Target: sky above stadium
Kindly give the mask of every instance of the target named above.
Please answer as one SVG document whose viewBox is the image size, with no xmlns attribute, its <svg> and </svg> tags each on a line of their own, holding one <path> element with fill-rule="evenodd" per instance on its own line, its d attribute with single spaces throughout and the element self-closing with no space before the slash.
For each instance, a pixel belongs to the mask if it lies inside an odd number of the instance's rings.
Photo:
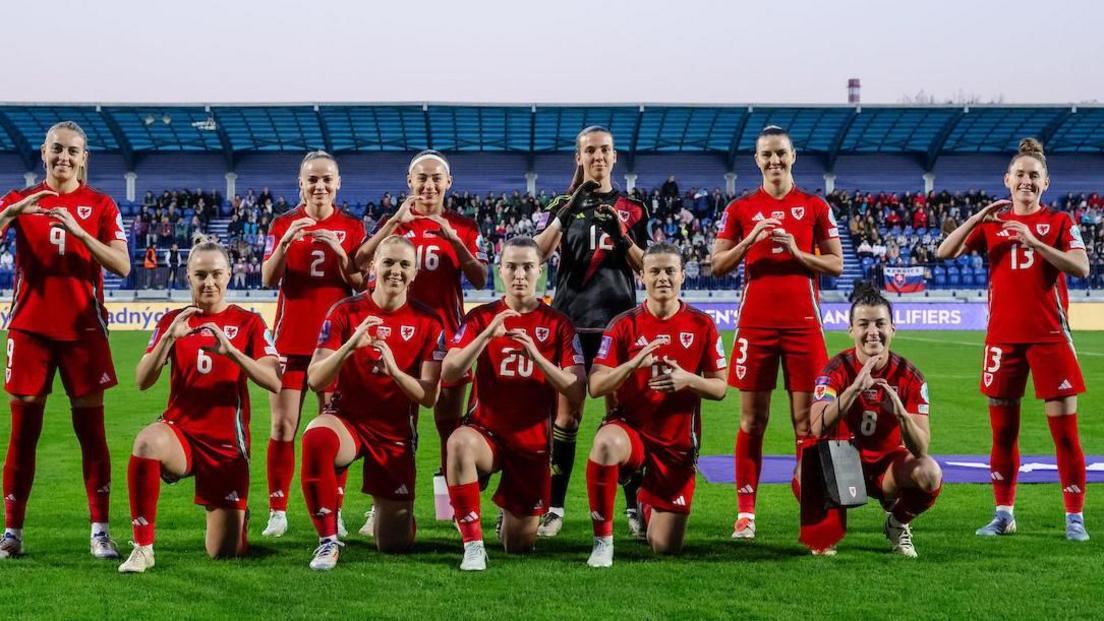
<svg viewBox="0 0 1104 621">
<path fill-rule="evenodd" d="M 182 103 L 369 102 L 660 103 L 844 103 L 848 78 L 861 78 L 863 103 L 893 103 L 921 99 L 1015 103 L 1080 103 L 1104 100 L 1104 2 L 1050 0 L 884 2 L 804 0 L 755 4 L 733 1 L 671 0 L 557 0 L 553 2 L 408 0 L 404 2 L 247 0 L 194 0 L 166 3 L 113 0 L 97 2 L 63 0 L 52 2 L 5 2 L 0 12 L 6 30 L 0 70 L 0 102 L 178 102 Z"/>
</svg>

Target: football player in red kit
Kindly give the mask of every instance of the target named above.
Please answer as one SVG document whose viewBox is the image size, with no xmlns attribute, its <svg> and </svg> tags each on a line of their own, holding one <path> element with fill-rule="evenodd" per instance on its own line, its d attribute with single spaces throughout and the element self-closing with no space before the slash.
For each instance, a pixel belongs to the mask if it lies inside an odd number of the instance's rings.
<svg viewBox="0 0 1104 621">
<path fill-rule="evenodd" d="M 548 509 L 551 482 L 549 464 L 550 425 L 559 393 L 581 400 L 585 382 L 581 347 L 568 318 L 544 303 L 534 292 L 541 272 L 541 254 L 535 241 L 527 237 L 514 237 L 504 244 L 498 268 L 507 293 L 503 299 L 472 309 L 452 341 L 442 367 L 443 381 L 457 381 L 478 362 L 466 420 L 448 439 L 447 484 L 456 522 L 465 544 L 461 570 L 484 570 L 487 558 L 482 535 L 480 503 L 480 482 L 496 472 L 503 473 L 493 500 L 505 513 L 500 537 L 507 553 L 529 552 L 535 543 L 539 519 Z"/>
<path fill-rule="evenodd" d="M 1086 391 L 1067 319 L 1068 298 L 1064 274 L 1088 277 L 1089 261 L 1079 228 L 1068 215 L 1043 206 L 1040 201 L 1050 182 L 1043 146 L 1034 138 L 1023 139 L 1003 178 L 1012 198 L 989 204 L 947 236 L 936 252 L 941 260 L 956 257 L 967 251 L 987 250 L 990 273 L 989 315 L 980 386 L 981 392 L 988 397 L 992 436 L 990 467 L 996 506 L 993 521 L 976 531 L 979 536 L 1011 535 L 1017 529 L 1013 511 L 1019 462 L 1020 401 L 1024 394 L 1028 372 L 1032 375 L 1036 397 L 1043 400 L 1050 432 L 1056 446 L 1058 470 L 1066 514 L 1066 538 L 1072 541 L 1088 541 L 1083 515 L 1086 469 L 1077 426 L 1077 395 Z"/>
<path fill-rule="evenodd" d="M 376 248 L 372 271 L 376 282 L 374 289 L 337 303 L 324 321 L 308 374 L 311 387 L 321 388 L 337 382 L 333 397 L 326 411 L 309 424 L 303 438 L 302 482 L 305 501 L 320 539 L 309 567 L 316 570 L 331 570 L 338 560 L 340 544 L 336 521 L 338 474 L 359 457 L 364 457 L 364 492 L 373 495 L 375 511 L 373 536 L 380 552 L 405 552 L 414 541 L 415 525 L 413 510 L 418 407 L 433 407 L 439 390 L 442 327 L 434 311 L 408 299 L 408 291 L 417 271 L 415 246 L 406 237 L 390 236 Z"/>
<path fill-rule="evenodd" d="M 817 277 L 821 274 L 837 276 L 843 272 L 843 257 L 836 224 L 830 207 L 821 197 L 804 192 L 795 186 L 792 170 L 797 154 L 786 130 L 772 125 L 762 130 L 756 142 L 755 160 L 762 173 L 762 186 L 755 192 L 735 200 L 726 207 L 712 254 L 713 274 L 724 275 L 745 262 L 743 291 L 728 380 L 729 384 L 740 390 L 740 426 L 735 445 L 735 465 L 738 513 L 732 538 L 751 539 L 755 537 L 755 503 L 762 463 L 763 436 L 769 419 L 770 400 L 781 362 L 790 402 L 791 417 L 798 445 L 809 433 L 809 411 L 815 379 L 828 358 L 819 313 Z"/>
<path fill-rule="evenodd" d="M 915 517 L 933 505 L 942 488 L 942 473 L 937 463 L 928 453 L 930 438 L 928 388 L 923 375 L 914 365 L 890 349 L 895 332 L 891 305 L 877 290 L 868 286 L 857 290 L 849 315 L 849 332 L 855 346 L 832 358 L 816 381 L 811 419 L 812 431 L 815 436 L 852 437 L 859 451 L 868 495 L 881 500 L 886 512 L 884 531 L 895 553 L 916 558 L 910 524 Z M 817 554 L 834 554 L 834 546 L 814 549 Z"/>
<path fill-rule="evenodd" d="M 464 315 L 461 276 L 465 277 L 476 289 L 482 289 L 487 283 L 487 257 L 478 226 L 474 220 L 444 209 L 446 192 L 451 188 L 453 180 L 450 164 L 445 156 L 437 151 L 427 150 L 414 155 L 408 167 L 407 180 L 410 195 L 392 216 L 381 222 L 373 235 L 356 253 L 356 262 L 364 271 L 368 268 L 378 244 L 389 235 L 402 235 L 415 244 L 419 275 L 409 291 L 410 298 L 436 311 L 445 331 L 446 343 L 455 334 Z M 434 411 L 434 418 L 440 441 L 440 468 L 444 470 L 447 439 L 461 423 L 465 385 L 470 382 L 470 375 L 443 382 Z M 370 535 L 373 513 L 369 512 L 367 521 L 359 532 Z"/>
<path fill-rule="evenodd" d="M 130 255 L 120 213 L 111 198 L 86 185 L 89 153 L 86 134 L 76 123 L 65 121 L 50 127 L 40 151 L 47 178 L 35 187 L 10 192 L 0 200 L 0 235 L 14 227 L 16 243 L 14 289 L 6 347 L 5 389 L 11 396 L 12 425 L 3 471 L 5 530 L 0 543 L 0 559 L 22 554 L 24 518 L 35 472 L 36 445 L 42 430 L 44 407 L 58 369 L 71 405 L 72 423 L 81 447 L 82 468 L 91 520 L 91 553 L 98 558 L 118 558 L 118 551 L 110 537 L 108 523 L 111 470 L 104 426 L 103 391 L 118 384 L 107 337 L 107 314 L 103 302 L 103 267 L 125 278 L 130 270 Z"/>
<path fill-rule="evenodd" d="M 319 329 L 327 312 L 333 305 L 362 287 L 364 279 L 352 261 L 353 252 L 365 239 L 364 226 L 360 220 L 340 210 L 336 205 L 336 195 L 342 184 L 336 160 L 325 151 L 311 151 L 303 159 L 299 167 L 300 206 L 274 219 L 267 237 L 261 278 L 266 286 L 278 286 L 279 290 L 274 328 L 275 345 L 281 356 L 283 388 L 271 398 L 271 433 L 266 454 L 269 495 L 269 519 L 262 536 L 281 537 L 288 526 L 286 514 L 288 495 L 295 464 L 294 446 L 307 384 L 306 371 L 317 342 Z M 320 411 L 326 394 L 324 386 L 319 395 Z"/>
<path fill-rule="evenodd" d="M 250 380 L 275 394 L 281 387 L 278 357 L 261 316 L 225 302 L 225 290 L 232 274 L 227 250 L 215 242 L 201 242 L 190 251 L 187 269 L 194 305 L 167 313 L 160 319 L 136 371 L 136 382 L 143 391 L 155 385 L 165 365 L 172 363 L 168 406 L 158 421 L 144 428 L 135 439 L 128 472 L 134 550 L 118 570 L 123 573 L 140 573 L 155 566 L 153 547 L 160 479 L 171 483 L 186 477 L 195 477 L 195 503 L 206 508 L 206 551 L 210 557 L 240 556 L 245 553 L 249 480 L 249 430 L 250 414 L 248 384 Z"/>
<path fill-rule="evenodd" d="M 593 551 L 587 562 L 591 567 L 610 567 L 613 562 L 613 510 L 618 480 L 644 470 L 638 498 L 646 526 L 646 538 L 656 553 L 680 553 L 692 503 L 701 430 L 700 415 L 701 398 L 722 400 L 726 392 L 724 347 L 712 318 L 678 299 L 685 276 L 678 247 L 659 242 L 644 251 L 642 277 L 648 295 L 644 303 L 614 318 L 605 332 L 589 378 L 589 391 L 595 398 L 616 392 L 616 403 L 597 432 L 587 465 L 587 486 L 594 531 Z"/>
</svg>

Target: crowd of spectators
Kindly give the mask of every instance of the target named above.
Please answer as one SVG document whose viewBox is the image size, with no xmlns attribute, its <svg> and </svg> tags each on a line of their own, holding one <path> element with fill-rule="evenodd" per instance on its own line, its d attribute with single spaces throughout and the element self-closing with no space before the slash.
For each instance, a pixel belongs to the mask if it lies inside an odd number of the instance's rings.
<svg viewBox="0 0 1104 621">
<path fill-rule="evenodd" d="M 882 269 L 887 266 L 923 266 L 929 279 L 942 265 L 934 255 L 941 240 L 982 207 L 1002 197 L 993 196 L 983 191 L 974 190 L 965 192 L 895 193 L 874 193 L 858 191 L 836 191 L 826 197 L 841 221 L 846 223 L 856 252 L 864 268 L 864 276 L 880 282 Z M 1074 223 L 1079 225 L 1090 257 L 1091 271 L 1089 279 L 1069 279 L 1073 287 L 1104 288 L 1104 197 L 1097 193 L 1087 194 L 1068 193 L 1060 197 L 1049 206 L 1069 213 Z M 986 269 L 984 257 L 974 252 L 954 262 L 957 266 L 975 271 Z"/>
<path fill-rule="evenodd" d="M 261 288 L 260 270 L 268 229 L 273 219 L 298 204 L 297 197 L 274 196 L 267 187 L 258 191 L 250 189 L 225 201 L 217 190 L 166 190 L 158 194 L 147 192 L 129 223 L 136 273 L 127 285 L 146 288 L 184 287 L 183 267 L 188 249 L 202 236 L 221 237 L 210 227 L 213 221 L 231 255 L 232 289 Z M 914 193 L 836 191 L 825 196 L 840 223 L 849 232 L 865 276 L 879 281 L 884 266 L 925 266 L 928 277 L 939 264 L 934 253 L 941 239 L 969 216 L 996 198 L 983 191 Z M 731 289 L 739 285 L 735 272 L 720 278 L 712 275 L 710 253 L 717 230 L 717 221 L 726 204 L 734 198 L 718 188 L 681 188 L 673 175 L 657 188 L 635 188 L 630 194 L 647 205 L 651 217 L 646 225 L 652 240 L 672 242 L 684 251 L 688 288 Z M 451 192 L 445 206 L 478 222 L 488 255 L 494 257 L 509 236 L 536 233 L 541 213 L 556 194 L 542 190 L 534 196 L 517 190 L 507 193 Z M 1095 193 L 1060 195 L 1053 206 L 1068 212 L 1081 229 L 1092 261 L 1092 275 L 1084 285 L 1104 289 L 1104 196 Z M 363 220 L 369 234 L 406 199 L 405 193 L 384 193 L 378 201 L 339 207 Z M 13 262 L 10 234 L 0 249 L 0 287 L 10 278 Z M 984 258 L 975 253 L 959 261 L 963 268 L 985 270 Z M 552 277 L 559 257 L 552 256 L 548 265 Z"/>
</svg>

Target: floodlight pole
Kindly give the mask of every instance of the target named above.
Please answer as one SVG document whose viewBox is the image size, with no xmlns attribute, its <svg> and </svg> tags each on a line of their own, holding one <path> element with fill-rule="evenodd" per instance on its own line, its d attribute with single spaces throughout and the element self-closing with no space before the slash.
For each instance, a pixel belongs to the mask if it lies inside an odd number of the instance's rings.
<svg viewBox="0 0 1104 621">
<path fill-rule="evenodd" d="M 636 185 L 638 177 L 637 173 L 626 173 L 624 179 L 625 177 L 625 192 L 632 192 Z"/>
<path fill-rule="evenodd" d="M 936 177 L 934 173 L 929 171 L 923 174 L 922 178 L 924 183 L 924 193 L 927 194 L 933 191 Z"/>
<path fill-rule="evenodd" d="M 31 187 L 35 185 L 37 176 L 35 172 L 30 171 L 24 173 L 24 177 L 25 187 Z"/>
<path fill-rule="evenodd" d="M 138 176 L 136 172 L 131 171 L 126 173 L 125 172 L 126 201 L 133 203 L 136 198 L 136 181 Z"/>
<path fill-rule="evenodd" d="M 725 186 L 725 191 L 727 196 L 731 196 L 735 195 L 736 189 L 736 182 L 738 175 L 734 172 L 728 172 L 724 174 Z"/>
<path fill-rule="evenodd" d="M 236 182 L 238 175 L 234 172 L 229 172 L 225 174 L 226 190 L 225 196 L 228 204 L 236 194 Z"/>
<path fill-rule="evenodd" d="M 823 175 L 824 185 L 824 191 L 825 195 L 830 194 L 834 191 L 835 187 L 836 175 L 833 173 L 826 173 Z"/>
</svg>

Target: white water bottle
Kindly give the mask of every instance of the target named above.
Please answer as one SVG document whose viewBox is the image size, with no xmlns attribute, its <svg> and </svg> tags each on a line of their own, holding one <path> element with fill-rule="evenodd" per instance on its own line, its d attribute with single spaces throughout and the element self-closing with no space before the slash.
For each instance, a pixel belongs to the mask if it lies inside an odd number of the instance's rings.
<svg viewBox="0 0 1104 621">
<path fill-rule="evenodd" d="M 447 483 L 444 475 L 438 474 L 433 477 L 434 497 L 434 502 L 436 519 L 442 521 L 451 521 L 454 515 L 449 496 Z"/>
</svg>

